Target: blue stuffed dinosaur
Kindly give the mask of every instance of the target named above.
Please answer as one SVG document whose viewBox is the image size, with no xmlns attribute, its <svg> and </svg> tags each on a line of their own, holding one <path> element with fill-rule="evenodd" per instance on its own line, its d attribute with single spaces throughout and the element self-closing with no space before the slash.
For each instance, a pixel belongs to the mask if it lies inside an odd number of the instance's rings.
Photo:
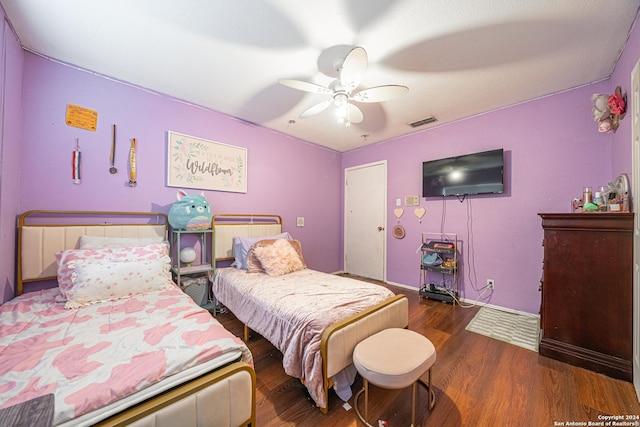
<svg viewBox="0 0 640 427">
<path fill-rule="evenodd" d="M 200 194 L 188 194 L 183 190 L 179 190 L 177 194 L 177 201 L 173 203 L 169 210 L 168 217 L 169 223 L 174 230 L 203 230 L 211 228 L 212 215 L 211 208 L 202 191 Z"/>
</svg>

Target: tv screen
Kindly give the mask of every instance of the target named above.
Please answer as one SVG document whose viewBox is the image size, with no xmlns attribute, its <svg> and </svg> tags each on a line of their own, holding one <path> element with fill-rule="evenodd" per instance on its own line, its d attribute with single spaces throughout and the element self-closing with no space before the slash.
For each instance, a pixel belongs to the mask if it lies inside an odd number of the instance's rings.
<svg viewBox="0 0 640 427">
<path fill-rule="evenodd" d="M 502 193 L 504 188 L 503 175 L 504 162 L 503 157 L 503 149 L 494 150 L 423 162 L 423 186 L 422 197 L 455 196 L 494 193 Z"/>
</svg>

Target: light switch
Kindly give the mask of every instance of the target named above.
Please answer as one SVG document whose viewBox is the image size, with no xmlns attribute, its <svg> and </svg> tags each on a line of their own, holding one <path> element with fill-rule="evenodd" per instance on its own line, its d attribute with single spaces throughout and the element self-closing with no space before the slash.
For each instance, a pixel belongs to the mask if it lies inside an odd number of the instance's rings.
<svg viewBox="0 0 640 427">
<path fill-rule="evenodd" d="M 401 199 L 399 198 L 397 198 L 395 203 L 396 207 L 400 207 L 401 205 Z"/>
<path fill-rule="evenodd" d="M 304 217 L 297 217 L 296 223 L 297 227 L 304 227 Z"/>
</svg>

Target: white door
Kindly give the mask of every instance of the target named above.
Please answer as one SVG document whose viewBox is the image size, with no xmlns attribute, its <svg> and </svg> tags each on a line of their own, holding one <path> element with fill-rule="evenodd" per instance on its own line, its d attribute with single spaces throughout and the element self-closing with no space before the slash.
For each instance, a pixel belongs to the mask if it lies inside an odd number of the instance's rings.
<svg viewBox="0 0 640 427">
<path fill-rule="evenodd" d="M 386 161 L 384 161 L 345 169 L 345 177 L 344 262 L 345 272 L 356 275 L 379 280 L 385 280 L 386 258 Z"/>
<path fill-rule="evenodd" d="M 633 69 L 632 76 L 632 125 L 633 165 L 632 192 L 633 210 L 635 211 L 634 226 L 634 238 L 633 293 L 633 335 L 634 339 L 633 348 L 633 381 L 638 399 L 640 402 L 640 338 L 640 295 L 640 209 L 640 95 L 640 60 Z"/>
</svg>

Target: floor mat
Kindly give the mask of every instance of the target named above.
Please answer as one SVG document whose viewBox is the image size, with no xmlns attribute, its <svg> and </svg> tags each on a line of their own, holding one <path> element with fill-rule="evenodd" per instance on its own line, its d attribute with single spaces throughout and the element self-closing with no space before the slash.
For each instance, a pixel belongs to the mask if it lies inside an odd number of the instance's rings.
<svg viewBox="0 0 640 427">
<path fill-rule="evenodd" d="M 539 341 L 539 317 L 531 315 L 513 313 L 485 307 L 482 307 L 470 322 L 465 329 L 470 331 L 512 344 L 537 352 Z"/>
</svg>

